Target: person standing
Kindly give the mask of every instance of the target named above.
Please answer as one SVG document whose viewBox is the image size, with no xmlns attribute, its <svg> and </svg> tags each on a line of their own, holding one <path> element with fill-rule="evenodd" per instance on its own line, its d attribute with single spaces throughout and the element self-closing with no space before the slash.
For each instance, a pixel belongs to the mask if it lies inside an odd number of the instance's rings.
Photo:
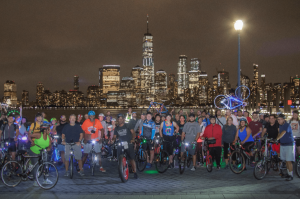
<svg viewBox="0 0 300 199">
<path fill-rule="evenodd" d="M 159 134 L 161 138 L 162 136 L 164 140 L 163 144 L 164 150 L 168 152 L 169 156 L 169 168 L 173 167 L 175 165 L 171 164 L 173 163 L 173 143 L 174 143 L 176 138 L 175 136 L 178 131 L 179 133 L 179 128 L 177 124 L 177 123 L 172 121 L 172 117 L 169 113 L 166 117 L 166 120 L 162 122 L 159 129 Z"/>
<path fill-rule="evenodd" d="M 294 140 L 293 135 L 292 129 L 290 124 L 286 122 L 285 117 L 283 114 L 279 114 L 278 118 L 279 128 L 279 134 L 277 138 L 276 139 L 277 141 L 280 140 L 280 158 L 281 160 L 286 162 L 287 170 L 288 174 L 281 177 L 286 178 L 287 181 L 289 181 L 293 180 L 293 163 L 295 160 Z"/>
<path fill-rule="evenodd" d="M 193 158 L 193 166 L 191 170 L 191 171 L 195 171 L 196 167 L 196 146 L 195 149 L 192 145 L 193 142 L 197 142 L 197 141 L 200 136 L 201 129 L 200 128 L 199 124 L 195 122 L 195 116 L 193 113 L 189 115 L 189 122 L 186 123 L 182 131 L 181 142 L 188 143 L 189 143 L 190 147 L 189 148 L 189 154 L 191 154 Z M 181 144 L 181 160 L 183 160 L 183 155 L 186 150 L 186 148 L 184 144 Z M 182 161 L 181 164 L 183 164 Z"/>
<path fill-rule="evenodd" d="M 125 123 L 129 123 L 130 119 L 132 119 L 132 109 L 130 106 L 128 109 L 128 113 L 126 115 L 125 119 Z"/>
<path fill-rule="evenodd" d="M 160 130 L 161 124 L 162 123 L 160 115 L 156 115 L 155 118 L 155 129 L 156 127 L 155 136 L 156 136 L 160 134 Z"/>
<path fill-rule="evenodd" d="M 244 116 L 247 120 L 247 121 L 249 125 L 252 120 L 249 116 L 249 112 L 248 111 L 244 111 Z"/>
<path fill-rule="evenodd" d="M 294 110 L 293 113 L 291 120 L 289 121 L 289 125 L 290 124 L 292 129 L 293 135 L 296 139 L 296 147 L 297 155 L 300 155 L 300 125 L 299 116 L 298 118 L 299 113 L 298 110 Z"/>
<path fill-rule="evenodd" d="M 98 117 L 99 120 L 104 130 L 104 135 L 101 136 L 104 136 L 100 138 L 103 138 L 108 139 L 107 135 L 108 129 L 107 128 L 108 124 L 107 126 L 106 121 L 104 121 L 104 114 L 102 113 L 100 113 Z"/>
<path fill-rule="evenodd" d="M 216 124 L 216 118 L 213 116 L 211 116 L 210 119 L 211 124 L 206 127 L 203 136 L 200 138 L 204 140 L 206 138 L 210 139 L 215 139 L 216 141 L 216 143 L 214 144 L 210 144 L 209 148 L 209 152 L 212 157 L 212 161 L 213 163 L 215 159 L 216 160 L 217 168 L 217 170 L 220 170 L 221 160 L 221 156 L 222 150 L 221 146 L 222 140 L 222 129 L 220 125 Z"/>
<path fill-rule="evenodd" d="M 235 125 L 233 125 L 233 121 L 232 117 L 228 117 L 227 119 L 227 123 L 223 126 L 222 131 L 222 145 L 224 153 L 224 159 L 226 164 L 225 169 L 228 169 L 228 156 L 231 144 L 234 142 L 235 137 L 237 130 Z"/>
<path fill-rule="evenodd" d="M 97 142 L 94 144 L 94 148 L 97 156 L 99 160 L 100 170 L 102 172 L 106 172 L 106 171 L 102 166 L 101 157 L 100 152 L 101 154 L 102 142 L 101 138 L 103 138 L 104 131 L 103 127 L 101 123 L 98 119 L 95 119 L 95 112 L 93 111 L 89 111 L 88 116 L 89 114 L 89 119 L 84 121 L 83 125 L 81 127 L 85 134 L 84 135 L 84 149 L 83 164 L 84 164 L 88 156 L 88 155 L 92 149 L 92 147 L 93 143 L 89 143 L 89 141 L 93 140 Z"/>
<path fill-rule="evenodd" d="M 143 123 L 146 118 L 146 114 L 144 112 L 143 114 L 142 112 L 141 117 L 137 122 L 134 127 L 133 131 L 136 132 L 137 135 L 141 134 L 142 126 L 143 128 Z M 132 129 L 131 130 L 132 132 Z"/>
<path fill-rule="evenodd" d="M 69 166 L 69 158 L 71 150 L 71 145 L 68 144 L 72 143 L 76 143 L 76 145 L 72 146 L 74 152 L 74 156 L 78 163 L 79 168 L 80 170 L 78 173 L 82 176 L 84 176 L 82 160 L 81 143 L 81 142 L 83 138 L 83 131 L 80 125 L 75 123 L 76 121 L 76 116 L 77 115 L 74 114 L 70 115 L 69 120 L 70 123 L 65 125 L 62 131 L 62 144 L 65 145 L 65 168 L 66 172 L 64 176 L 68 177 L 69 175 L 69 170 L 68 172 Z"/>
<path fill-rule="evenodd" d="M 37 113 L 35 118 L 35 122 L 31 124 L 29 132 L 30 134 L 39 133 L 40 133 L 40 125 L 43 124 L 43 118 L 41 113 Z M 33 138 L 33 141 L 30 136 L 28 137 L 29 141 L 33 144 L 31 145 L 35 144 L 33 143 L 35 138 Z"/>
<path fill-rule="evenodd" d="M 262 123 L 259 121 L 258 114 L 257 112 L 253 112 L 252 116 L 253 120 L 250 122 L 249 127 L 251 129 L 252 135 L 254 139 L 257 138 L 261 137 L 259 136 L 262 131 Z"/>
<path fill-rule="evenodd" d="M 226 118 L 221 115 L 221 110 L 217 110 L 216 117 L 216 124 L 220 125 L 221 127 L 222 129 L 223 127 L 226 123 Z"/>
<path fill-rule="evenodd" d="M 231 117 L 232 117 L 233 121 L 233 125 L 235 125 L 238 129 L 239 124 L 237 118 L 234 114 L 232 114 L 231 110 L 227 109 L 226 112 L 226 118 Z"/>
<path fill-rule="evenodd" d="M 197 154 L 197 159 L 199 166 L 202 166 L 203 164 L 203 159 L 204 155 L 203 148 L 204 147 L 203 140 L 200 138 L 203 136 L 205 128 L 205 125 L 204 125 L 202 117 L 200 116 L 198 119 L 198 123 L 200 127 L 200 135 L 197 141 L 197 150 L 196 148 Z"/>
<path fill-rule="evenodd" d="M 61 156 L 61 159 L 63 163 L 63 166 L 65 166 L 65 147 L 66 146 L 62 145 L 62 132 L 64 127 L 68 124 L 66 120 L 66 116 L 64 115 L 62 115 L 60 119 L 60 124 L 56 127 L 57 135 L 60 137 L 57 140 L 57 149 L 59 152 Z"/>
</svg>

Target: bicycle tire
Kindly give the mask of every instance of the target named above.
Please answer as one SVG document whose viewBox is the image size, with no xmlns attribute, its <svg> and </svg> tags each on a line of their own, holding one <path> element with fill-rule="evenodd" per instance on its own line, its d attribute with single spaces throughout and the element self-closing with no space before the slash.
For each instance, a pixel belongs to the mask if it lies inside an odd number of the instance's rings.
<svg viewBox="0 0 300 199">
<path fill-rule="evenodd" d="M 296 164 L 295 168 L 297 176 L 300 178 L 300 160 L 299 158 L 297 162 L 296 160 Z"/>
<path fill-rule="evenodd" d="M 20 164 L 16 161 L 9 161 L 5 163 L 1 170 L 1 177 L 2 181 L 6 186 L 11 187 L 15 187 L 20 184 L 21 180 L 22 182 L 22 176 L 21 178 L 20 174 L 23 174 L 23 170 Z M 20 170 L 19 174 L 13 174 L 12 174 L 12 170 L 14 170 L 12 164 L 18 165 Z M 3 178 L 8 177 L 10 179 L 11 179 L 12 175 L 14 176 L 16 180 L 16 182 L 10 184 Z M 11 182 L 13 181 L 9 180 L 7 181 Z"/>
<path fill-rule="evenodd" d="M 143 172 L 145 170 L 147 163 L 147 156 L 145 151 L 143 150 L 139 151 L 138 152 L 136 155 L 136 166 L 139 172 Z"/>
<path fill-rule="evenodd" d="M 159 173 L 163 173 L 167 171 L 169 164 L 169 155 L 167 151 L 163 150 L 161 150 L 160 153 L 160 160 L 159 162 L 155 162 L 156 168 L 156 169 Z M 160 167 L 163 163 L 164 166 L 165 164 L 165 167 L 161 167 L 160 168 L 158 164 L 160 164 Z M 163 169 L 160 169 L 161 168 Z"/>
<path fill-rule="evenodd" d="M 261 161 L 257 162 L 253 171 L 253 173 L 254 177 L 258 180 L 261 180 L 266 176 L 267 172 L 267 166 L 268 168 L 267 164 L 269 163 L 265 163 L 265 161 L 263 160 L 259 160 Z M 257 172 L 258 173 L 262 173 L 262 176 L 258 176 Z M 261 171 L 259 172 L 256 171 Z M 262 171 L 264 172 L 261 172 Z"/>
<path fill-rule="evenodd" d="M 122 182 L 125 183 L 128 181 L 129 175 L 129 170 L 127 160 L 125 156 L 124 155 L 120 155 L 119 157 L 118 164 L 119 177 L 120 177 Z"/>
<path fill-rule="evenodd" d="M 211 156 L 210 158 L 209 156 L 208 161 L 206 165 L 206 168 L 208 172 L 212 172 L 213 168 L 213 164 Z"/>
<path fill-rule="evenodd" d="M 245 159 L 243 155 L 240 151 L 233 151 L 231 154 L 229 164 L 230 168 L 233 173 L 238 174 L 242 173 L 245 167 Z M 238 160 L 234 160 L 236 161 L 234 165 L 233 162 L 233 158 L 235 154 L 237 158 L 238 156 Z M 239 169 L 240 170 L 235 170 L 235 169 Z"/>
<path fill-rule="evenodd" d="M 189 154 L 189 157 L 187 159 L 187 168 L 189 168 L 191 164 L 192 160 L 192 158 Z"/>
<path fill-rule="evenodd" d="M 58 176 L 58 171 L 56 167 L 53 163 L 49 162 L 45 162 L 41 164 L 38 167 L 37 171 L 41 171 L 42 171 L 40 175 L 39 176 L 38 172 L 36 174 L 36 181 L 39 186 L 44 189 L 47 190 L 51 189 L 57 184 L 59 175 Z M 44 184 L 39 181 L 39 177 L 41 177 L 43 174 L 44 172 L 44 179 L 46 175 L 45 176 L 46 170 L 49 171 L 51 167 L 53 168 L 56 174 L 55 182 L 49 187 L 46 187 L 42 185 Z M 46 166 L 47 165 L 49 166 Z"/>
<path fill-rule="evenodd" d="M 183 174 L 186 166 L 186 151 L 183 156 L 184 161 L 183 164 L 184 165 L 181 165 L 182 159 L 181 162 L 179 164 L 179 170 L 180 174 Z"/>
<path fill-rule="evenodd" d="M 73 155 L 71 155 L 70 160 L 70 179 L 74 178 L 73 177 Z"/>
</svg>

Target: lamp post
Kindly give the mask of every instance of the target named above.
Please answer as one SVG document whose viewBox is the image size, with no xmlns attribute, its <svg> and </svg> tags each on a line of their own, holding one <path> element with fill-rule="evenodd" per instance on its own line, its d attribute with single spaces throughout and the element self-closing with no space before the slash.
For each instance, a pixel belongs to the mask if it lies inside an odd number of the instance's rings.
<svg viewBox="0 0 300 199">
<path fill-rule="evenodd" d="M 240 31 L 242 30 L 243 24 L 242 20 L 237 20 L 234 25 L 235 30 L 238 32 L 238 88 L 241 85 L 240 80 Z M 240 87 L 238 90 L 238 95 L 239 99 L 241 97 L 240 94 L 241 94 Z"/>
</svg>

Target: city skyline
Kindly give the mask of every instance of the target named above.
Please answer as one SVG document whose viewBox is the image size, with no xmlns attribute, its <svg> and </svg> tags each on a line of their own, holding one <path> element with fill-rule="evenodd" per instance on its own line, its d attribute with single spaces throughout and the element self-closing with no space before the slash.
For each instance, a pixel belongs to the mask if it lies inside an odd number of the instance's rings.
<svg viewBox="0 0 300 199">
<path fill-rule="evenodd" d="M 146 14 L 149 14 L 150 32 L 154 35 L 155 51 L 155 65 L 154 74 L 161 69 L 165 70 L 168 74 L 173 73 L 177 75 L 178 56 L 186 55 L 189 63 L 191 58 L 199 58 L 201 62 L 201 70 L 207 72 L 211 84 L 217 67 L 219 71 L 223 69 L 230 73 L 230 83 L 232 88 L 236 83 L 237 51 L 237 37 L 232 23 L 237 19 L 244 20 L 245 26 L 241 34 L 241 65 L 242 73 L 252 78 L 252 63 L 258 63 L 260 74 L 266 74 L 266 82 L 279 83 L 288 82 L 289 77 L 297 74 L 299 62 L 299 28 L 292 25 L 299 12 L 295 12 L 295 8 L 300 4 L 296 1 L 291 2 L 281 9 L 282 3 L 272 2 L 272 6 L 267 2 L 260 2 L 260 7 L 255 6 L 256 2 L 235 4 L 231 2 L 226 5 L 203 2 L 199 3 L 192 2 L 188 4 L 181 2 L 177 2 L 175 7 L 167 1 L 153 5 L 149 3 L 141 3 L 137 5 L 133 2 L 124 5 L 135 14 L 130 15 L 126 12 L 121 14 L 130 18 L 131 23 L 127 23 L 126 17 L 120 19 L 119 15 L 101 18 L 106 13 L 104 8 L 111 8 L 112 4 L 96 3 L 102 10 L 101 14 L 91 13 L 85 16 L 92 22 L 87 22 L 81 13 L 72 14 L 80 9 L 81 4 L 74 4 L 74 8 L 68 10 L 65 4 L 57 10 L 53 10 L 47 3 L 30 6 L 25 4 L 20 9 L 20 14 L 32 8 L 33 12 L 24 19 L 19 14 L 13 14 L 14 18 L 8 18 L 7 11 L 13 12 L 12 8 L 14 4 L 8 4 L 1 6 L 3 24 L 1 33 L 0 48 L 1 68 L 8 67 L 15 72 L 3 72 L 0 76 L 4 83 L 8 80 L 14 80 L 18 85 L 18 98 L 20 98 L 22 90 L 28 90 L 30 101 L 34 99 L 37 82 L 43 82 L 45 87 L 53 91 L 63 89 L 69 91 L 72 87 L 74 75 L 80 75 L 80 90 L 85 93 L 89 85 L 97 85 L 98 78 L 95 71 L 105 64 L 116 64 L 121 66 L 121 77 L 130 76 L 131 68 L 137 65 L 142 66 L 141 51 L 142 36 L 146 31 Z M 158 5 L 172 13 L 173 19 L 161 11 L 154 12 Z M 86 31 L 76 33 L 73 28 L 85 27 L 92 32 L 90 36 Z M 90 19 L 100 17 L 101 21 L 102 28 L 94 27 L 95 21 Z M 189 10 L 190 15 L 184 16 L 178 10 L 177 6 L 184 10 Z M 278 11 L 294 14 L 283 17 L 277 16 Z M 87 3 L 81 9 L 91 10 L 94 5 Z M 53 20 L 53 23 L 38 26 L 44 20 Z M 51 9 L 53 14 L 45 16 L 41 11 L 47 8 L 47 15 Z M 122 11 L 123 2 L 114 7 Z M 201 18 L 200 13 L 205 14 L 209 20 Z M 218 17 L 216 12 L 221 12 L 225 18 Z M 74 21 L 70 20 L 67 16 L 75 16 Z M 26 27 L 19 23 L 30 22 Z M 285 67 L 285 71 L 279 71 L 281 66 Z M 205 11 L 209 8 L 214 8 L 214 11 Z M 202 11 L 198 13 L 192 6 Z M 97 54 L 92 53 L 89 49 L 93 49 Z M 3 87 L 0 87 L 0 93 L 3 93 Z M 17 32 L 21 38 L 15 36 Z M 276 11 L 270 11 L 271 7 Z M 268 15 L 262 14 L 268 11 Z M 63 33 L 60 37 L 57 33 Z M 43 50 L 37 50 L 40 46 Z M 70 36 L 65 35 L 71 32 Z M 273 71 L 277 68 L 278 72 Z"/>
</svg>

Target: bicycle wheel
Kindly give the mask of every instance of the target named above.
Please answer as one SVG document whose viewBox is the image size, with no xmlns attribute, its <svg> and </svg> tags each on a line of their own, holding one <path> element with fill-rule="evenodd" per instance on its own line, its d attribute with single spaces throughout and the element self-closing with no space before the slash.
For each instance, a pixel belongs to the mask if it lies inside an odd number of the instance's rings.
<svg viewBox="0 0 300 199">
<path fill-rule="evenodd" d="M 138 153 L 135 158 L 136 160 L 136 164 L 138 171 L 142 172 L 143 171 L 145 170 L 147 163 L 147 156 L 145 151 L 143 150 L 139 150 Z"/>
<path fill-rule="evenodd" d="M 189 157 L 187 159 L 187 168 L 189 168 L 191 164 L 192 160 L 192 158 L 189 154 Z"/>
<path fill-rule="evenodd" d="M 209 157 L 206 164 L 206 168 L 208 172 L 212 172 L 213 165 L 212 158 L 210 155 Z"/>
<path fill-rule="evenodd" d="M 92 156 L 92 158 L 91 165 L 92 163 L 91 168 L 92 172 L 92 176 L 94 176 L 96 164 L 97 158 L 96 154 L 93 153 Z"/>
<path fill-rule="evenodd" d="M 261 180 L 262 179 L 266 176 L 267 172 L 267 162 L 264 161 L 266 160 L 259 160 L 261 161 L 257 162 L 253 172 L 254 176 L 257 180 Z"/>
<path fill-rule="evenodd" d="M 233 151 L 230 157 L 230 161 L 229 162 L 230 168 L 233 173 L 238 174 L 242 173 L 243 169 L 244 171 L 245 165 L 245 160 L 243 154 L 239 151 Z"/>
<path fill-rule="evenodd" d="M 44 162 L 44 163 L 39 165 L 37 171 L 41 171 L 39 172 L 37 172 L 35 177 L 37 182 L 40 187 L 47 190 L 52 188 L 57 184 L 58 180 L 58 173 L 57 169 L 53 163 L 49 162 Z"/>
<path fill-rule="evenodd" d="M 73 177 L 73 155 L 71 155 L 70 160 L 70 179 L 74 178 Z"/>
<path fill-rule="evenodd" d="M 218 95 L 214 100 L 215 107 L 219 109 L 225 109 L 229 107 L 230 103 L 229 104 L 230 100 L 224 95 Z"/>
<path fill-rule="evenodd" d="M 155 162 L 156 168 L 156 169 L 159 173 L 163 173 L 167 171 L 169 164 L 169 156 L 168 152 L 164 150 L 160 150 L 160 157 L 159 162 Z"/>
<path fill-rule="evenodd" d="M 125 183 L 128 181 L 129 176 L 129 172 L 128 163 L 126 157 L 124 155 L 120 155 L 119 157 L 118 164 L 119 177 L 120 177 L 122 182 Z"/>
<path fill-rule="evenodd" d="M 300 159 L 298 159 L 297 163 L 296 161 L 296 166 L 295 167 L 296 173 L 300 179 Z"/>
<path fill-rule="evenodd" d="M 182 158 L 179 164 L 179 170 L 180 174 L 183 174 L 184 171 L 186 166 L 186 151 L 183 156 L 183 161 L 182 163 Z"/>
<path fill-rule="evenodd" d="M 22 176 L 23 172 L 21 165 L 16 161 L 8 161 L 2 168 L 1 173 L 1 177 L 3 182 L 6 186 L 13 187 L 17 186 L 22 180 Z"/>
</svg>

